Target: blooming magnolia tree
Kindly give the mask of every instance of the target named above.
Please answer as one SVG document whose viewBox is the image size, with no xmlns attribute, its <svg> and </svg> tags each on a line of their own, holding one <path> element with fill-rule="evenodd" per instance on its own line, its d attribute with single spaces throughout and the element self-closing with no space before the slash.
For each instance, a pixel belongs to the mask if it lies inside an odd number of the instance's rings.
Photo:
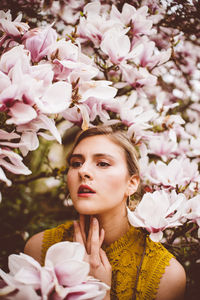
<svg viewBox="0 0 200 300">
<path fill-rule="evenodd" d="M 65 173 L 64 169 L 54 170 L 48 174 L 42 171 L 39 175 L 32 174 L 26 158 L 46 140 L 55 140 L 62 144 L 62 132 L 73 129 L 77 125 L 83 129 L 99 124 L 111 124 L 126 130 L 138 150 L 142 181 L 141 200 L 134 212 L 128 211 L 129 220 L 134 226 L 143 228 L 149 233 L 152 240 L 164 242 L 170 249 L 179 254 L 184 244 L 186 248 L 199 252 L 200 224 L 200 176 L 199 171 L 200 139 L 200 106 L 199 102 L 200 56 L 198 34 L 197 29 L 199 24 L 195 17 L 199 8 L 198 3 L 189 1 L 184 4 L 169 5 L 164 1 L 132 1 L 128 4 L 123 1 L 33 1 L 36 8 L 40 10 L 38 17 L 38 23 L 33 26 L 35 19 L 29 16 L 30 26 L 22 20 L 21 14 L 14 18 L 9 10 L 1 10 L 0 15 L 1 45 L 0 71 L 0 175 L 2 194 L 2 205 L 7 190 L 12 188 L 16 181 L 14 174 L 30 175 L 22 183 L 41 177 L 52 176 Z M 21 8 L 28 14 L 28 1 L 20 1 Z M 190 17 L 190 34 L 188 30 L 188 21 L 184 17 L 187 11 Z"/>
</svg>

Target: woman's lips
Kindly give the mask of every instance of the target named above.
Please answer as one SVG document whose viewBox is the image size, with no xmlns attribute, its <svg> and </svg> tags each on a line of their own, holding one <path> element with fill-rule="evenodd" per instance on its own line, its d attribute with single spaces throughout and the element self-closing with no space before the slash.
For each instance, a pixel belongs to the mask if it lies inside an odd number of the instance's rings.
<svg viewBox="0 0 200 300">
<path fill-rule="evenodd" d="M 90 186 L 86 185 L 81 185 L 78 190 L 78 196 L 81 197 L 91 196 L 95 194 L 95 192 Z"/>
</svg>

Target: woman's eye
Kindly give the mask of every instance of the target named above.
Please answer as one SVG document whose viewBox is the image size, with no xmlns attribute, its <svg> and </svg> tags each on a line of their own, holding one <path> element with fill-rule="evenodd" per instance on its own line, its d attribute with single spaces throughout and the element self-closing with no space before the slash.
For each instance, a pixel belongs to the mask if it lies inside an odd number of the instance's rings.
<svg viewBox="0 0 200 300">
<path fill-rule="evenodd" d="M 110 166 L 110 164 L 106 162 L 101 161 L 103 162 L 98 162 L 97 165 L 101 167 L 106 167 Z"/>
<path fill-rule="evenodd" d="M 82 163 L 79 161 L 74 161 L 70 162 L 70 167 L 75 168 L 76 168 L 80 167 Z"/>
</svg>

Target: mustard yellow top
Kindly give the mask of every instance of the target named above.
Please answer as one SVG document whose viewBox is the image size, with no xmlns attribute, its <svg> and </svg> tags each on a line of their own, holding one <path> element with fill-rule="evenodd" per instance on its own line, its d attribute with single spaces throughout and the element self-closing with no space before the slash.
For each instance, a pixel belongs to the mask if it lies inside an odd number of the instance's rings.
<svg viewBox="0 0 200 300">
<path fill-rule="evenodd" d="M 112 275 L 111 298 L 113 300 L 129 300 L 133 299 L 135 285 L 137 274 L 137 269 L 142 261 L 141 269 L 140 270 L 135 293 L 136 297 L 135 300 L 150 300 L 155 299 L 160 280 L 165 271 L 165 269 L 173 255 L 164 248 L 162 244 L 151 241 L 149 237 L 145 235 L 142 231 L 131 226 L 130 230 L 121 238 L 110 245 L 105 247 L 104 248 L 112 268 Z M 58 242 L 66 240 L 72 241 L 73 237 L 73 223 L 70 221 L 55 228 L 47 230 L 44 233 L 42 249 L 42 264 L 44 261 L 47 249 L 52 245 Z M 145 246 L 145 252 L 143 251 Z"/>
</svg>

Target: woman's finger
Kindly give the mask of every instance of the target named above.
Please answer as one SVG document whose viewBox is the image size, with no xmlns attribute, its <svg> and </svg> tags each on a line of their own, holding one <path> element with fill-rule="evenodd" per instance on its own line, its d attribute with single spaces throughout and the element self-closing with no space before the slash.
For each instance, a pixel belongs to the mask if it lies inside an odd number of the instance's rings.
<svg viewBox="0 0 200 300">
<path fill-rule="evenodd" d="M 100 232 L 99 243 L 99 247 L 101 247 L 103 243 L 105 235 L 105 230 L 102 228 Z"/>
<path fill-rule="evenodd" d="M 92 224 L 92 228 L 91 245 L 91 256 L 90 254 L 91 259 L 91 263 L 92 267 L 97 267 L 101 264 L 99 252 L 100 248 L 99 231 L 99 224 L 97 219 L 95 218 L 94 217 L 91 226 Z"/>
<path fill-rule="evenodd" d="M 109 271 L 113 269 L 112 268 L 105 252 L 101 247 L 99 252 L 101 260 L 101 261 L 105 268 L 106 269 Z"/>
<path fill-rule="evenodd" d="M 99 252 L 100 256 L 101 262 L 103 264 L 104 268 L 106 271 L 106 277 L 104 279 L 105 283 L 110 287 L 111 287 L 112 277 L 112 268 L 110 264 L 106 254 L 104 250 L 101 247 Z"/>
</svg>

